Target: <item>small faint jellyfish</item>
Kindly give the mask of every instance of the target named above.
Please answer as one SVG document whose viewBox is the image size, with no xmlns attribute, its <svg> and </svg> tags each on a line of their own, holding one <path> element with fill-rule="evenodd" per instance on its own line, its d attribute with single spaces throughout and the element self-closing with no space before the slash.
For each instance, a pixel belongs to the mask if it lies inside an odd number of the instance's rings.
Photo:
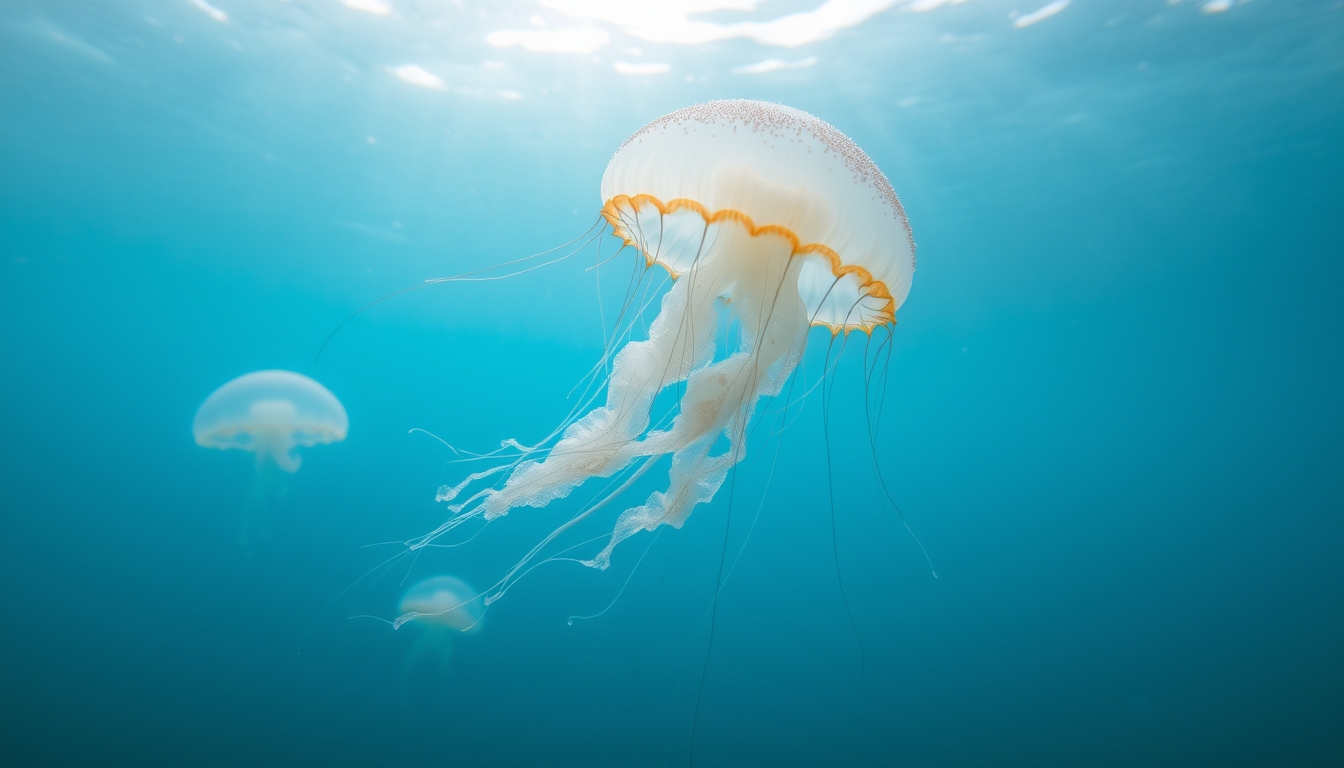
<svg viewBox="0 0 1344 768">
<path fill-rule="evenodd" d="M 402 665 L 402 688 L 405 696 L 416 668 L 426 664 L 432 665 L 441 681 L 445 679 L 449 669 L 455 635 L 479 631 L 484 610 L 483 597 L 461 580 L 450 576 L 438 576 L 425 579 L 407 590 L 399 604 L 400 615 L 393 624 L 397 629 L 410 622 L 422 628 L 419 636 L 407 653 Z"/>
<path fill-rule="evenodd" d="M 448 628 L 461 632 L 469 632 L 477 629 L 483 613 L 483 597 L 462 581 L 451 576 L 439 576 L 426 579 L 407 590 L 400 602 L 400 615 L 394 624 L 399 627 L 411 621 L 431 626 Z"/>
<path fill-rule="evenodd" d="M 254 453 L 259 468 L 271 461 L 283 471 L 292 473 L 298 470 L 302 460 L 295 449 L 345 440 L 349 420 L 343 406 L 332 393 L 316 381 L 297 373 L 280 370 L 267 370 L 249 373 L 229 381 L 211 394 L 202 404 L 195 415 L 193 430 L 196 443 L 201 446 L 222 449 L 241 449 Z"/>
</svg>

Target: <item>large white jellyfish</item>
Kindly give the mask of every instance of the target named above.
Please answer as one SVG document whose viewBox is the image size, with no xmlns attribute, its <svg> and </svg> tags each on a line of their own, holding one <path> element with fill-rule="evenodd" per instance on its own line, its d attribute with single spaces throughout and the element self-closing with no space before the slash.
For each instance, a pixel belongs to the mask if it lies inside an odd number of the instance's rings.
<svg viewBox="0 0 1344 768">
<path fill-rule="evenodd" d="M 223 449 L 241 449 L 255 453 L 259 467 L 269 460 L 286 472 L 296 472 L 302 463 L 296 448 L 345 440 L 348 428 L 348 418 L 343 406 L 332 393 L 316 381 L 297 373 L 280 370 L 267 370 L 249 373 L 229 381 L 211 394 L 198 409 L 193 424 L 194 439 L 199 446 Z"/>
<path fill-rule="evenodd" d="M 662 456 L 672 456 L 668 487 L 620 513 L 608 542 L 586 565 L 605 570 L 615 547 L 635 533 L 667 525 L 680 527 L 696 505 L 713 499 L 731 467 L 745 458 L 747 426 L 761 398 L 777 396 L 801 359 L 811 325 L 839 334 L 891 325 L 910 288 L 915 265 L 914 242 L 903 208 L 888 180 L 864 152 L 836 128 L 807 113 L 777 104 L 733 99 L 702 104 L 671 113 L 638 130 L 614 154 L 602 179 L 603 216 L 623 242 L 675 279 L 645 340 L 628 343 L 615 354 L 606 383 L 606 403 L 563 425 L 550 449 L 530 448 L 514 463 L 471 475 L 456 487 L 440 489 L 438 499 L 451 502 L 475 482 L 507 470 L 501 483 L 475 492 L 448 509 L 455 514 L 436 530 L 410 544 L 418 549 L 471 518 L 496 519 L 519 507 L 541 507 L 568 495 L 587 479 L 616 477 L 621 486 L 555 530 L 498 582 L 486 602 L 498 598 L 527 563 L 556 536 L 617 497 Z M 650 423 L 655 396 L 673 385 L 682 385 L 675 419 L 663 429 Z M 716 356 L 717 306 L 726 306 L 740 331 L 731 354 Z"/>
</svg>

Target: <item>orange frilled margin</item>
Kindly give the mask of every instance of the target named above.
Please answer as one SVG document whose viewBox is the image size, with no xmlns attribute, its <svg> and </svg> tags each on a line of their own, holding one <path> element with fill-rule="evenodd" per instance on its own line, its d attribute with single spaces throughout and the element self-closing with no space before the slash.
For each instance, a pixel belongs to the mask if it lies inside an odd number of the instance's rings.
<svg viewBox="0 0 1344 768">
<path fill-rule="evenodd" d="M 821 255 L 830 262 L 832 273 L 838 278 L 851 274 L 858 280 L 861 292 L 886 301 L 886 306 L 879 313 L 880 322 L 874 321 L 863 325 L 838 328 L 822 322 L 815 323 L 830 328 L 833 334 L 855 329 L 871 333 L 876 326 L 896 323 L 894 300 L 884 283 L 874 278 L 869 271 L 859 266 L 843 264 L 841 258 L 833 249 L 818 243 L 802 244 L 796 234 L 784 227 L 777 225 L 757 226 L 749 216 L 735 209 L 722 209 L 712 213 L 700 203 L 690 199 L 678 198 L 665 203 L 651 195 L 643 194 L 631 196 L 621 194 L 614 197 L 604 204 L 600 214 L 612 225 L 614 234 L 622 238 L 626 245 L 634 247 L 643 254 L 649 267 L 658 262 L 641 248 L 626 227 L 618 208 L 628 206 L 637 213 L 643 205 L 653 205 L 663 216 L 684 209 L 698 213 L 708 225 L 725 221 L 734 221 L 745 227 L 750 236 L 777 235 L 786 238 L 792 245 L 792 256 Z M 679 276 L 668 269 L 674 279 Z"/>
</svg>

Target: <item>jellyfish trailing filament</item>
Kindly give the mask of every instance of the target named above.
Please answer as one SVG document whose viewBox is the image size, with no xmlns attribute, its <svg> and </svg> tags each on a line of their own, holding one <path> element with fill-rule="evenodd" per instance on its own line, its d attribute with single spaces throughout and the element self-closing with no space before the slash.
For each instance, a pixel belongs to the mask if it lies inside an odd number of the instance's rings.
<svg viewBox="0 0 1344 768">
<path fill-rule="evenodd" d="M 664 268 L 674 281 L 645 340 L 627 342 L 612 358 L 604 403 L 562 426 L 549 448 L 529 448 L 513 463 L 469 476 L 456 487 L 440 489 L 439 500 L 451 502 L 488 477 L 502 482 L 475 491 L 449 507 L 453 517 L 409 546 L 419 549 L 471 518 L 494 520 L 522 507 L 542 507 L 569 494 L 588 479 L 625 477 L 620 486 L 556 529 L 502 577 L 485 601 L 499 598 L 531 560 L 558 535 L 615 500 L 663 456 L 672 457 L 668 486 L 619 513 L 606 545 L 583 564 L 605 570 L 617 545 L 637 532 L 682 525 L 696 505 L 710 501 L 746 453 L 747 429 L 760 400 L 778 395 L 802 358 L 811 326 L 826 327 L 834 335 L 892 325 L 910 287 L 915 266 L 914 241 L 903 208 L 889 181 L 861 149 L 834 127 L 809 114 L 777 104 L 736 100 L 711 102 L 676 111 L 645 126 L 626 141 L 611 160 L 602 179 L 603 216 L 617 236 L 652 266 Z M 716 359 L 717 311 L 731 312 L 738 335 L 734 352 Z M 681 396 L 671 424 L 654 424 L 651 413 L 658 394 L 677 384 Z"/>
</svg>

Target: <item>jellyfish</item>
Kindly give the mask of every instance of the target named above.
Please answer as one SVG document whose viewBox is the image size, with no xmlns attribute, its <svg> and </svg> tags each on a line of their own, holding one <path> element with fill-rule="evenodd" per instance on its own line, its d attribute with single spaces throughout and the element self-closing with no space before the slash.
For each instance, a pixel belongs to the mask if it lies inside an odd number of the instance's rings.
<svg viewBox="0 0 1344 768">
<path fill-rule="evenodd" d="M 246 374 L 228 382 L 213 392 L 202 404 L 195 415 L 193 430 L 196 443 L 201 446 L 222 449 L 241 449 L 255 453 L 258 467 L 272 463 L 285 472 L 292 473 L 299 469 L 302 460 L 295 449 L 344 440 L 348 430 L 348 418 L 342 405 L 332 393 L 316 381 L 297 373 L 280 370 L 266 370 Z"/>
<path fill-rule="evenodd" d="M 450 576 L 438 576 L 425 579 L 407 590 L 400 602 L 401 624 L 411 621 L 434 627 L 446 628 L 460 632 L 471 632 L 477 630 L 482 616 L 481 595 L 470 588 L 465 582 Z"/>
<path fill-rule="evenodd" d="M 514 461 L 470 475 L 455 487 L 441 487 L 436 499 L 449 502 L 450 517 L 439 527 L 407 545 L 416 550 L 473 518 L 493 521 L 521 508 L 540 508 L 565 497 L 590 478 L 611 478 L 615 489 L 591 503 L 532 548 L 486 595 L 486 605 L 501 597 L 537 554 L 560 534 L 616 500 L 663 457 L 671 457 L 667 486 L 619 513 L 604 548 L 580 563 L 598 569 L 608 569 L 614 549 L 633 535 L 665 526 L 680 528 L 696 506 L 713 500 L 730 470 L 746 457 L 748 427 L 761 399 L 778 397 L 802 358 L 811 328 L 825 328 L 830 337 L 894 326 L 916 268 L 914 239 L 903 208 L 888 179 L 859 147 L 836 128 L 806 112 L 773 103 L 729 99 L 677 110 L 644 126 L 625 141 L 610 160 L 601 183 L 602 215 L 616 237 L 649 267 L 663 268 L 673 280 L 645 337 L 611 351 L 603 403 L 562 423 L 543 445 L 528 447 L 509 439 L 503 445 L 521 450 Z M 655 398 L 670 387 L 680 398 L 670 423 L 651 418 Z M 729 313 L 737 336 L 727 348 L 718 344 L 719 313 Z"/>
<path fill-rule="evenodd" d="M 394 624 L 397 628 L 409 623 L 419 626 L 422 630 L 402 662 L 402 687 L 404 696 L 408 692 L 414 669 L 430 663 L 442 680 L 447 675 L 456 635 L 479 632 L 483 615 L 483 597 L 461 580 L 451 576 L 436 576 L 424 579 L 407 590 L 401 599 L 399 607 L 401 615 Z"/>
</svg>

